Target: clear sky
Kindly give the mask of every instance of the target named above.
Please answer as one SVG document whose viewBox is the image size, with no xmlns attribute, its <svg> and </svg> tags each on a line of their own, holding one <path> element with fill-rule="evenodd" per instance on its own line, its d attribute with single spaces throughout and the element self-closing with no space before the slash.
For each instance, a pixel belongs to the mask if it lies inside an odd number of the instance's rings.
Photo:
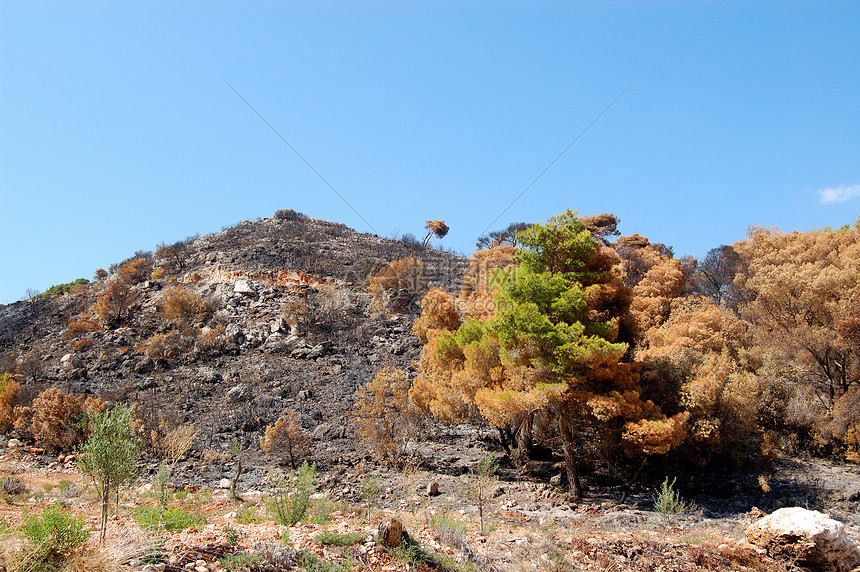
<svg viewBox="0 0 860 572">
<path fill-rule="evenodd" d="M 633 85 L 490 229 L 543 220 L 570 207 L 583 214 L 616 213 L 624 234 L 638 233 L 673 246 L 677 255 L 703 256 L 710 248 L 744 238 L 749 223 L 799 230 L 853 223 L 860 214 L 860 2 L 794 1 L 419 1 L 147 2 L 1 1 L 0 19 L 0 303 L 22 299 L 27 288 L 41 289 L 92 274 L 139 251 L 287 208 L 384 236 L 408 232 L 422 236 L 424 219 L 444 219 L 452 229 L 442 244 L 470 254 L 476 238 L 628 85 Z M 225 83 L 232 85 L 370 224 L 363 222 Z"/>
</svg>

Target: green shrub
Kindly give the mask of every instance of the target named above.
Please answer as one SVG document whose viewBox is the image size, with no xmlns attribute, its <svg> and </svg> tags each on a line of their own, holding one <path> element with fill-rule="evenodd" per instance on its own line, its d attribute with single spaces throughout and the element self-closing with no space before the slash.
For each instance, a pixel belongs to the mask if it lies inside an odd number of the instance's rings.
<svg viewBox="0 0 860 572">
<path fill-rule="evenodd" d="M 307 515 L 310 504 L 310 497 L 316 485 L 316 465 L 305 462 L 299 468 L 291 473 L 289 481 L 280 473 L 274 473 L 270 475 L 269 482 L 270 490 L 267 508 L 272 519 L 276 522 L 283 525 L 291 525 L 303 520 Z"/>
<path fill-rule="evenodd" d="M 206 523 L 205 519 L 199 511 L 192 511 L 183 507 L 173 506 L 153 506 L 143 505 L 135 508 L 132 513 L 135 520 L 144 530 L 165 531 L 183 530 L 189 528 L 200 530 Z"/>
<path fill-rule="evenodd" d="M 59 506 L 49 506 L 44 509 L 40 515 L 25 515 L 22 533 L 32 546 L 32 556 L 39 562 L 50 562 L 64 559 L 82 546 L 91 533 L 84 528 L 85 518 L 73 516 L 70 511 Z"/>
<path fill-rule="evenodd" d="M 344 510 L 346 506 L 344 503 L 336 501 L 331 501 L 325 498 L 311 499 L 309 513 L 310 511 L 310 521 L 316 524 L 323 524 L 329 521 L 331 516 L 331 513 L 337 510 Z"/>
<path fill-rule="evenodd" d="M 467 529 L 465 523 L 446 516 L 433 516 L 430 523 L 430 527 L 438 541 L 453 547 L 459 547 L 464 545 Z"/>
<path fill-rule="evenodd" d="M 226 539 L 228 543 L 232 546 L 237 545 L 242 536 L 242 532 L 241 531 L 230 526 L 226 524 L 222 528 Z"/>
<path fill-rule="evenodd" d="M 366 502 L 375 503 L 380 495 L 381 487 L 381 481 L 380 477 L 365 477 L 361 483 L 361 498 Z"/>
<path fill-rule="evenodd" d="M 238 510 L 236 517 L 236 522 L 242 524 L 258 524 L 260 520 L 256 513 L 256 508 L 252 506 L 248 506 Z"/>
<path fill-rule="evenodd" d="M 676 480 L 674 477 L 670 483 L 667 476 L 654 498 L 654 510 L 663 518 L 664 522 L 667 527 L 671 525 L 674 518 L 688 511 L 690 507 L 688 503 L 683 501 L 678 491 L 674 489 Z"/>
<path fill-rule="evenodd" d="M 411 536 L 404 534 L 403 541 L 400 545 L 392 549 L 390 553 L 395 558 L 400 561 L 414 566 L 418 566 L 422 564 L 427 564 L 433 562 L 431 555 L 426 552 L 421 546 L 419 542 Z"/>
<path fill-rule="evenodd" d="M 57 285 L 53 285 L 40 295 L 38 297 L 45 297 L 62 295 L 74 293 L 79 287 L 89 284 L 89 280 L 83 278 L 79 278 L 71 282 Z"/>
<path fill-rule="evenodd" d="M 317 541 L 325 545 L 340 546 L 350 546 L 362 543 L 365 537 L 364 533 L 360 532 L 355 532 L 342 534 L 335 532 L 323 532 L 316 536 Z"/>
</svg>

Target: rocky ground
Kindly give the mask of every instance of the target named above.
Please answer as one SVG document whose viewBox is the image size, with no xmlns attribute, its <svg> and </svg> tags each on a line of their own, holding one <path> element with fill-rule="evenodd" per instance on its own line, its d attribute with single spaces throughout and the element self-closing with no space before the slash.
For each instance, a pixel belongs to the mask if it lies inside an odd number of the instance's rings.
<svg viewBox="0 0 860 572">
<path fill-rule="evenodd" d="M 860 514 L 857 491 L 860 481 L 858 467 L 834 465 L 820 460 L 781 460 L 774 465 L 768 495 L 742 490 L 721 497 L 726 492 L 708 488 L 711 493 L 684 491 L 689 508 L 669 521 L 654 509 L 653 494 L 644 490 L 621 499 L 620 490 L 592 488 L 584 500 L 574 501 L 556 486 L 524 477 L 510 467 L 501 467 L 498 480 L 489 486 L 483 509 L 485 533 L 481 534 L 477 500 L 469 494 L 471 477 L 457 468 L 471 465 L 487 452 L 477 440 L 473 446 L 427 445 L 454 462 L 446 472 L 429 471 L 416 464 L 397 470 L 364 463 L 321 470 L 308 518 L 291 526 L 276 525 L 267 506 L 270 489 L 253 468 L 238 484 L 241 501 L 230 498 L 227 482 L 206 480 L 207 469 L 192 462 L 181 463 L 172 481 L 169 504 L 203 518 L 187 529 L 166 532 L 140 525 L 133 516 L 137 506 L 156 506 L 153 478 L 144 477 L 122 494 L 119 508 L 110 519 L 107 550 L 117 562 L 115 570 L 276 570 L 285 569 L 332 570 L 402 570 L 425 569 L 522 571 L 529 570 L 800 570 L 788 559 L 769 556 L 767 551 L 746 541 L 746 527 L 780 505 L 804 505 L 827 512 L 847 525 L 847 536 L 860 540 Z M 73 462 L 19 448 L 6 448 L 0 459 L 0 477 L 20 478 L 27 490 L 4 498 L 0 518 L 7 530 L 15 530 L 25 512 L 36 513 L 44 506 L 61 501 L 96 530 L 100 505 L 90 484 Z M 378 541 L 378 524 L 396 517 L 421 550 L 388 549 Z M 10 554 L 15 551 L 16 538 L 7 532 L 3 547 Z M 251 554 L 256 564 L 239 567 L 239 559 Z M 350 538 L 348 546 L 334 546 L 332 538 Z M 275 563 L 266 569 L 264 561 Z"/>
</svg>

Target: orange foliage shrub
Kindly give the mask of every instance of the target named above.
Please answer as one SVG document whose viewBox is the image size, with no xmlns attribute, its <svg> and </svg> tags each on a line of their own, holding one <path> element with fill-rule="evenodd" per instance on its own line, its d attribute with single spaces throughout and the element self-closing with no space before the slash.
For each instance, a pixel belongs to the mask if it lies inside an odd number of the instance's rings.
<svg viewBox="0 0 860 572">
<path fill-rule="evenodd" d="M 196 349 L 200 352 L 207 354 L 215 353 L 223 350 L 226 345 L 225 332 L 227 327 L 223 324 L 216 324 L 211 326 L 205 326 L 201 328 L 197 337 Z"/>
<path fill-rule="evenodd" d="M 201 297 L 178 285 L 169 289 L 162 298 L 162 302 L 158 307 L 159 311 L 168 322 L 178 325 L 189 324 L 196 322 L 201 322 L 206 319 L 211 311 L 211 308 L 205 303 Z"/>
<path fill-rule="evenodd" d="M 379 370 L 372 380 L 356 392 L 356 399 L 351 416 L 358 430 L 359 438 L 368 447 L 375 458 L 393 464 L 397 464 L 402 461 L 403 447 L 409 436 L 411 423 L 415 416 L 410 406 L 408 391 L 410 386 L 407 371 L 391 366 Z"/>
<path fill-rule="evenodd" d="M 435 236 L 440 239 L 444 238 L 449 231 L 449 226 L 442 220 L 425 220 L 425 228 L 428 231 L 422 242 L 423 246 L 427 246 L 432 236 Z"/>
<path fill-rule="evenodd" d="M 194 346 L 197 330 L 191 330 L 186 333 L 174 330 L 167 333 L 157 333 L 149 337 L 137 350 L 142 351 L 148 356 L 154 358 L 163 358 L 173 360 L 178 359 L 192 350 Z"/>
<path fill-rule="evenodd" d="M 76 337 L 80 335 L 93 332 L 99 329 L 98 324 L 90 320 L 77 320 L 69 323 L 66 330 L 62 336 L 68 339 Z"/>
<path fill-rule="evenodd" d="M 119 280 L 127 284 L 132 285 L 145 281 L 150 277 L 152 270 L 152 264 L 147 258 L 139 257 L 125 262 L 118 268 L 117 272 Z"/>
<path fill-rule="evenodd" d="M 87 351 L 92 348 L 96 344 L 92 338 L 83 338 L 76 341 L 73 345 L 74 349 L 79 352 L 83 352 Z"/>
<path fill-rule="evenodd" d="M 626 452 L 631 455 L 641 453 L 646 455 L 665 454 L 670 450 L 679 446 L 687 436 L 687 422 L 690 416 L 689 412 L 682 412 L 670 418 L 654 419 L 643 419 L 625 424 L 622 436 L 622 441 Z"/>
<path fill-rule="evenodd" d="M 465 422 L 477 413 L 477 407 L 475 403 L 475 393 L 480 387 L 480 383 L 468 383 L 472 380 L 468 375 L 463 373 L 465 358 L 462 352 L 451 343 L 452 337 L 451 332 L 436 331 L 431 333 L 428 340 L 419 357 L 417 364 L 418 375 L 414 380 L 408 396 L 417 407 L 447 423 L 458 423 Z"/>
<path fill-rule="evenodd" d="M 453 298 L 443 290 L 437 287 L 430 290 L 421 301 L 422 313 L 414 324 L 411 333 L 426 343 L 428 338 L 428 332 L 435 329 L 456 330 L 461 322 Z"/>
<path fill-rule="evenodd" d="M 422 260 L 410 258 L 393 261 L 379 270 L 377 274 L 370 278 L 368 288 L 371 295 L 371 310 L 376 313 L 389 312 L 403 313 L 409 311 L 415 302 L 426 292 L 428 287 L 424 275 L 424 265 Z"/>
<path fill-rule="evenodd" d="M 665 257 L 653 265 L 633 288 L 633 297 L 630 313 L 635 332 L 643 334 L 652 328 L 661 325 L 668 317 L 672 302 L 681 292 L 686 281 L 686 277 L 679 261 Z"/>
<path fill-rule="evenodd" d="M 266 453 L 275 456 L 283 456 L 288 458 L 291 466 L 295 468 L 297 464 L 297 460 L 309 454 L 311 450 L 312 440 L 304 434 L 300 422 L 300 417 L 295 411 L 286 412 L 273 424 L 266 427 L 265 434 L 259 441 L 261 449 Z"/>
<path fill-rule="evenodd" d="M 735 357 L 744 348 L 750 345 L 752 340 L 747 325 L 731 311 L 722 306 L 718 306 L 709 298 L 701 296 L 691 296 L 672 300 L 669 318 L 661 325 L 648 331 L 639 345 L 636 357 L 643 361 L 669 356 L 684 348 L 689 348 L 701 354 L 728 349 Z"/>
<path fill-rule="evenodd" d="M 121 322 L 128 317 L 136 308 L 136 303 L 137 295 L 125 282 L 119 281 L 115 281 L 110 283 L 103 294 L 99 296 L 93 306 L 93 311 L 101 322 L 106 326 L 111 327 Z"/>
<path fill-rule="evenodd" d="M 4 373 L 0 378 L 0 433 L 7 433 L 13 426 L 14 420 L 13 413 L 15 401 L 17 397 L 20 386 L 8 373 Z"/>
<path fill-rule="evenodd" d="M 843 441 L 846 448 L 845 456 L 846 460 L 856 463 L 860 463 L 860 425 L 854 425 L 846 431 Z"/>
<path fill-rule="evenodd" d="M 513 263 L 513 257 L 517 250 L 514 246 L 503 245 L 492 248 L 475 252 L 471 258 L 469 266 L 464 273 L 458 304 L 464 317 L 470 317 L 483 320 L 490 318 L 495 314 L 495 307 L 494 296 L 495 288 L 492 284 L 491 279 L 496 270 L 509 266 Z"/>
<path fill-rule="evenodd" d="M 711 352 L 706 355 L 702 364 L 694 370 L 692 378 L 681 387 L 681 403 L 691 414 L 690 420 L 691 424 L 687 450 L 693 460 L 704 463 L 711 454 L 725 453 L 737 463 L 757 454 L 760 449 L 760 434 L 757 424 L 761 389 L 759 379 L 753 374 L 739 369 L 727 350 L 720 352 Z"/>
<path fill-rule="evenodd" d="M 83 416 L 86 411 L 94 413 L 104 409 L 106 405 L 102 400 L 90 398 L 84 399 L 63 392 L 56 388 L 49 388 L 43 392 L 33 401 L 31 426 L 33 435 L 38 442 L 50 450 L 69 450 L 83 440 L 85 430 Z"/>
</svg>

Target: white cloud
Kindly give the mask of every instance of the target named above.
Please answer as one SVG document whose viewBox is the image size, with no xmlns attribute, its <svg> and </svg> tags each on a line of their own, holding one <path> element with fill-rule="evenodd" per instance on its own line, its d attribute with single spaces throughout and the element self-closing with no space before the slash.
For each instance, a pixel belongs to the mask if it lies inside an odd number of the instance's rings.
<svg viewBox="0 0 860 572">
<path fill-rule="evenodd" d="M 837 187 L 830 187 L 818 190 L 818 193 L 823 204 L 841 203 L 860 196 L 860 185 L 857 184 L 853 185 L 841 185 Z"/>
</svg>

